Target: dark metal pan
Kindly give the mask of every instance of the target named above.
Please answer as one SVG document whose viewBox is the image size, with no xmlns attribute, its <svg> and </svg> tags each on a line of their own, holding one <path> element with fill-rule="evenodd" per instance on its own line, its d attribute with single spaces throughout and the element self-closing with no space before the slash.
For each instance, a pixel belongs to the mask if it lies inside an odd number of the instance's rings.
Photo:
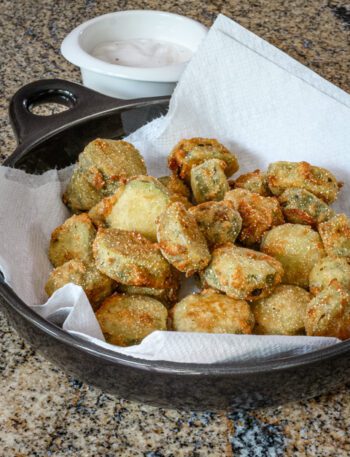
<svg viewBox="0 0 350 457">
<path fill-rule="evenodd" d="M 219 410 L 239 407 L 252 408 L 308 398 L 326 392 L 347 381 L 350 376 L 350 341 L 304 355 L 295 356 L 276 361 L 252 363 L 192 364 L 173 363 L 162 361 L 145 361 L 117 354 L 74 337 L 36 314 L 0 278 L 0 296 L 2 300 L 2 309 L 22 337 L 54 363 L 67 372 L 110 393 L 163 407 Z M 168 98 L 159 98 L 125 101 L 113 99 L 96 93 L 79 85 L 61 80 L 45 80 L 32 83 L 19 90 L 14 96 L 10 105 L 10 117 L 19 146 L 4 164 L 38 174 L 53 167 L 63 167 L 74 162 L 86 143 L 95 137 L 120 138 L 167 111 Z M 55 101 L 70 107 L 67 111 L 47 117 L 37 116 L 30 112 L 31 106 L 49 101 Z"/>
</svg>

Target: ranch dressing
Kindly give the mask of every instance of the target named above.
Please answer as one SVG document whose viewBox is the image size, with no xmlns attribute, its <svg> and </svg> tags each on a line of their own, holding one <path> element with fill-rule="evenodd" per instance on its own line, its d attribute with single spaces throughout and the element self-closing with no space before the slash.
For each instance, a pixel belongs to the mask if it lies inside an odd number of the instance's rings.
<svg viewBox="0 0 350 457">
<path fill-rule="evenodd" d="M 129 40 L 108 41 L 101 43 L 92 50 L 91 55 L 99 59 L 112 64 L 135 67 L 160 67 L 187 62 L 192 56 L 192 51 L 184 46 L 169 42 L 160 40 L 146 39 L 133 39 Z"/>
</svg>

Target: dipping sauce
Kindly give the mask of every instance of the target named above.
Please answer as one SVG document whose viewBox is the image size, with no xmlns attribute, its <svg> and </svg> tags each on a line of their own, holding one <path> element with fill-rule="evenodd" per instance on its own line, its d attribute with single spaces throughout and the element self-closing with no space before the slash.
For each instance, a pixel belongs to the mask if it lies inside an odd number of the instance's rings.
<svg viewBox="0 0 350 457">
<path fill-rule="evenodd" d="M 109 63 L 119 65 L 125 66 L 150 68 L 155 67 L 160 67 L 187 62 L 192 56 L 192 51 L 184 46 L 165 41 L 149 39 L 135 39 L 131 40 L 123 40 L 103 42 L 96 46 L 91 52 L 92 56 Z"/>
</svg>

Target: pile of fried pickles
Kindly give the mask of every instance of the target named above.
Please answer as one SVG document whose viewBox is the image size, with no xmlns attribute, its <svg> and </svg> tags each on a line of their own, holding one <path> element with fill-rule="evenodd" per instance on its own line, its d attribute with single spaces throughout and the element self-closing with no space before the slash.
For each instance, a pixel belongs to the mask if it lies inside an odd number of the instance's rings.
<svg viewBox="0 0 350 457">
<path fill-rule="evenodd" d="M 80 155 L 63 198 L 73 215 L 53 231 L 49 248 L 49 258 L 54 267 L 45 288 L 49 296 L 67 283 L 75 283 L 83 288 L 93 308 L 107 342 L 121 346 L 135 345 L 156 329 L 188 332 L 330 336 L 346 340 L 350 336 L 350 219 L 344 214 L 335 214 L 329 205 L 335 201 L 341 185 L 329 170 L 301 162 L 278 161 L 270 164 L 265 172 L 256 170 L 228 180 L 239 168 L 236 156 L 215 139 L 193 138 L 181 140 L 170 153 L 168 160 L 170 175 L 158 179 L 148 175 L 142 156 L 132 144 L 121 140 L 96 139 L 88 144 Z M 194 275 L 202 290 L 179 300 L 178 296 L 181 280 Z"/>
</svg>

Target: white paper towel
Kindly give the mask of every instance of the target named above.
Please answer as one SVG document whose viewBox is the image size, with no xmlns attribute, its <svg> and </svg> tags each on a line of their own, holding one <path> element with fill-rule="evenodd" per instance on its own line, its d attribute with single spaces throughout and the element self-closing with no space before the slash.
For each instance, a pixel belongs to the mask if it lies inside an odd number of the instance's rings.
<svg viewBox="0 0 350 457">
<path fill-rule="evenodd" d="M 166 158 L 172 146 L 182 138 L 199 136 L 216 138 L 238 154 L 241 172 L 266 167 L 268 163 L 278 160 L 305 160 L 330 169 L 341 180 L 350 183 L 350 164 L 348 158 L 350 139 L 350 96 L 286 55 L 224 16 L 219 16 L 200 48 L 186 69 L 172 97 L 168 115 L 145 126 L 127 138 L 137 146 L 145 157 L 149 173 L 158 176 L 167 174 Z M 45 303 L 44 285 L 51 269 L 47 256 L 47 252 L 51 231 L 69 216 L 60 198 L 72 170 L 52 171 L 40 176 L 30 176 L 21 171 L 0 167 L 0 266 L 8 283 L 22 299 L 44 317 L 63 324 L 63 328 L 77 336 L 121 353 L 145 359 L 195 363 L 278 359 L 310 351 L 338 342 L 333 338 L 238 335 L 214 335 L 173 332 L 153 332 L 140 345 L 127 348 L 119 348 L 106 343 L 82 288 L 70 284 L 58 291 Z M 350 214 L 350 200 L 346 183 L 335 208 Z"/>
</svg>

